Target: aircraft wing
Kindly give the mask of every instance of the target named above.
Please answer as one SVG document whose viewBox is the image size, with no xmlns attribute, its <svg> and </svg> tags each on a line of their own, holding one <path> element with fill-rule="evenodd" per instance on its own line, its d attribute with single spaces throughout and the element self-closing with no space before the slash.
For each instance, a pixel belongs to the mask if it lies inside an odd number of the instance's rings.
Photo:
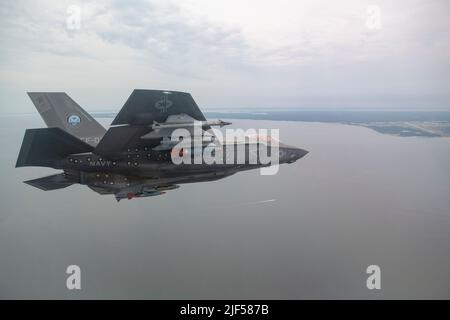
<svg viewBox="0 0 450 320">
<path fill-rule="evenodd" d="M 190 94 L 183 92 L 155 90 L 147 90 L 135 89 L 130 96 L 121 110 L 110 125 L 120 125 L 141 126 L 150 125 L 156 122 L 164 122 L 169 115 L 180 114 L 185 114 L 199 121 L 205 121 L 206 119 Z"/>
<path fill-rule="evenodd" d="M 112 126 L 106 133 L 94 151 L 97 154 L 106 155 L 116 153 L 131 148 L 137 148 L 142 146 L 151 147 L 155 147 L 159 145 L 164 138 L 161 134 L 148 134 L 161 129 L 153 129 L 154 124 L 163 124 L 170 120 L 171 131 L 178 127 L 183 127 L 182 121 L 206 121 L 206 119 L 189 93 L 172 91 L 154 90 L 144 90 L 136 89 L 132 93 L 121 110 L 111 124 Z"/>
</svg>

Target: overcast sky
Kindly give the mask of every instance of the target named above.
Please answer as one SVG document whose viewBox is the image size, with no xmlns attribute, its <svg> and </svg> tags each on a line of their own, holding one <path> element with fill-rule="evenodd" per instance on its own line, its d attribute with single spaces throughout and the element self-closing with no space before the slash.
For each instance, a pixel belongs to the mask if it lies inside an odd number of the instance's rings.
<svg viewBox="0 0 450 320">
<path fill-rule="evenodd" d="M 0 112 L 34 112 L 34 107 L 26 95 L 26 91 L 65 91 L 88 110 L 120 109 L 134 87 L 188 91 L 202 108 L 269 107 L 410 107 L 433 108 L 450 107 L 450 4 L 449 0 L 327 1 L 201 0 L 159 1 L 12 1 L 0 0 Z M 77 18 L 77 7 L 81 10 L 79 25 Z"/>
</svg>

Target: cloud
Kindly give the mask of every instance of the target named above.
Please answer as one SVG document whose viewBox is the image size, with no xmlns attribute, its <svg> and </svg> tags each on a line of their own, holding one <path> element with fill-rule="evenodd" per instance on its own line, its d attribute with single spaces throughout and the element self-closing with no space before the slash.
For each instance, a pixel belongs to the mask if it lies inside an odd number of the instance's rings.
<svg viewBox="0 0 450 320">
<path fill-rule="evenodd" d="M 322 0 L 288 1 L 187 0 L 179 1 L 39 1 L 0 2 L 0 102 L 9 108 L 26 109 L 30 107 L 24 92 L 32 90 L 60 90 L 69 92 L 94 108 L 119 108 L 133 87 L 191 91 L 200 103 L 209 107 L 276 107 L 348 105 L 355 106 L 407 106 L 415 103 L 448 106 L 450 99 L 447 92 L 450 81 L 450 23 L 446 17 L 449 7 L 448 1 L 403 0 L 395 1 L 326 1 Z M 381 13 L 381 28 L 373 31 L 367 27 L 367 5 L 378 5 Z M 78 5 L 81 10 L 81 29 L 69 30 L 66 25 L 69 5 Z"/>
</svg>

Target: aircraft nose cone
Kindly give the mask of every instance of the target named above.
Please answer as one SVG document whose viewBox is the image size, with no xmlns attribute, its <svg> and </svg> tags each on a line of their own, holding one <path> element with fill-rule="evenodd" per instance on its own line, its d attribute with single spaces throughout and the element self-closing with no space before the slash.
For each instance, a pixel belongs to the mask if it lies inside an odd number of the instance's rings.
<svg viewBox="0 0 450 320">
<path fill-rule="evenodd" d="M 303 157 L 307 154 L 309 153 L 309 151 L 302 149 L 298 148 L 296 151 L 297 156 L 298 158 L 296 159 L 299 159 Z"/>
<path fill-rule="evenodd" d="M 293 162 L 303 157 L 307 154 L 308 154 L 308 151 L 303 149 L 298 148 L 294 148 L 290 155 L 290 159 L 291 158 L 289 162 Z"/>
</svg>

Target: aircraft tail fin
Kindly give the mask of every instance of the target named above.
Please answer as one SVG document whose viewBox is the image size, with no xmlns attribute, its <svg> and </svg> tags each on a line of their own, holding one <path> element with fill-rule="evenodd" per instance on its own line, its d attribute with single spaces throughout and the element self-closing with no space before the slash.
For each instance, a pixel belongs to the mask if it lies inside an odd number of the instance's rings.
<svg viewBox="0 0 450 320">
<path fill-rule="evenodd" d="M 68 187 L 74 183 L 66 178 L 65 174 L 61 173 L 60 174 L 56 174 L 43 177 L 36 179 L 25 181 L 24 182 L 32 186 L 40 189 L 46 191 L 59 189 Z"/>
<path fill-rule="evenodd" d="M 107 130 L 100 124 L 64 92 L 27 92 L 30 98 L 43 119 L 49 128 L 55 127 L 63 130 L 85 142 L 93 146 L 97 145 Z"/>
<path fill-rule="evenodd" d="M 19 155 L 16 163 L 16 167 L 33 166 L 53 167 L 56 161 L 64 158 L 71 154 L 91 152 L 94 148 L 59 128 L 40 128 L 38 129 L 27 129 L 24 137 Z"/>
</svg>

